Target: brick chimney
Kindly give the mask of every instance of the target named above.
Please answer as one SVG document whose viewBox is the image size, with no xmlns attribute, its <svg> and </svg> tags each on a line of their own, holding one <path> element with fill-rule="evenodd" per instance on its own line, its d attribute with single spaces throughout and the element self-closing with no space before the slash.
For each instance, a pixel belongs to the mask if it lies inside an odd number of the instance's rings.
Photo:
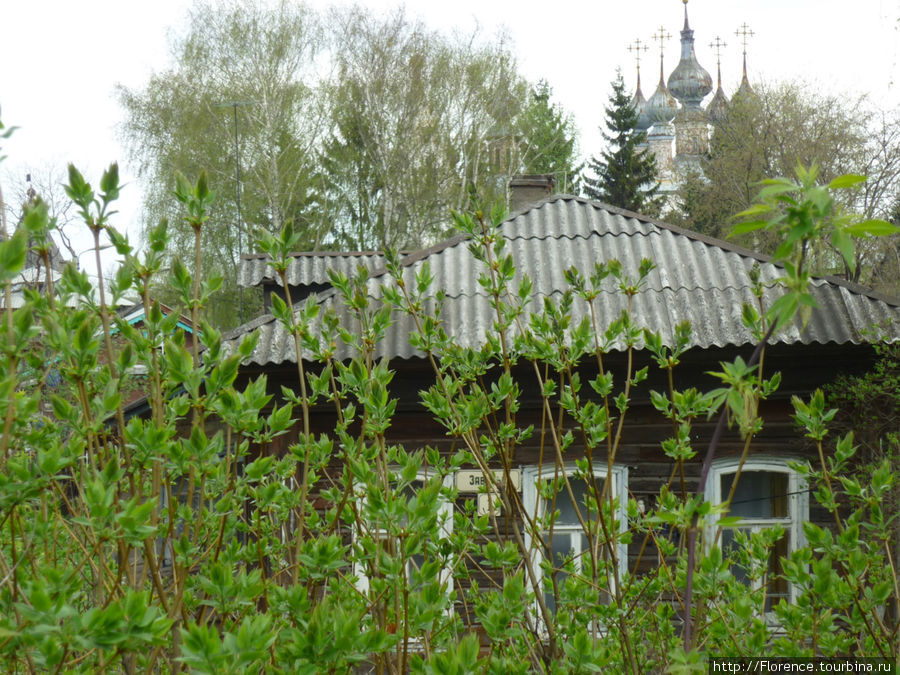
<svg viewBox="0 0 900 675">
<path fill-rule="evenodd" d="M 548 197 L 553 193 L 556 181 L 553 174 L 520 174 L 513 176 L 509 184 L 510 206 L 510 212 L 517 211 Z"/>
</svg>

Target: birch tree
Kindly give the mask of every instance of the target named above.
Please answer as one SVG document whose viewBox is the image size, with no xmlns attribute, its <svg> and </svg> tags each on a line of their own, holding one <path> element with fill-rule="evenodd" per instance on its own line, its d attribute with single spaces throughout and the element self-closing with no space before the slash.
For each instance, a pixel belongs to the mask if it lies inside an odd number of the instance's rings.
<svg viewBox="0 0 900 675">
<path fill-rule="evenodd" d="M 335 77 L 329 92 L 333 130 L 323 154 L 323 169 L 327 178 L 329 211 L 334 215 L 333 239 L 340 245 L 355 248 L 409 247 L 425 245 L 448 231 L 450 210 L 466 207 L 470 184 L 494 193 L 502 195 L 512 167 L 499 167 L 490 163 L 490 143 L 497 138 L 515 139 L 515 123 L 527 100 L 527 83 L 518 75 L 512 51 L 504 38 L 484 39 L 480 34 L 448 37 L 408 18 L 401 9 L 381 18 L 359 8 L 334 12 L 329 22 L 335 29 Z"/>
<path fill-rule="evenodd" d="M 537 134 L 528 125 L 530 87 L 518 71 L 511 44 L 505 36 L 438 32 L 409 17 L 401 10 L 381 15 L 360 7 L 317 14 L 302 4 L 231 1 L 223 5 L 202 1 L 192 8 L 185 32 L 172 39 L 172 67 L 153 75 L 144 88 L 118 90 L 126 116 L 122 131 L 145 182 L 145 211 L 148 227 L 168 216 L 174 229 L 171 256 L 178 256 L 192 245 L 193 236 L 169 201 L 174 170 L 193 176 L 205 169 L 217 197 L 204 236 L 206 275 L 220 275 L 225 281 L 208 309 L 213 324 L 229 327 L 241 318 L 234 310 L 240 296 L 236 286 L 239 257 L 257 230 L 277 231 L 289 220 L 302 235 L 298 245 L 302 250 L 410 248 L 425 246 L 452 231 L 451 211 L 468 207 L 472 185 L 490 202 L 504 198 L 509 177 L 527 167 L 527 157 L 546 157 L 542 142 L 573 148 L 573 139 Z M 561 109 L 554 108 L 555 120 L 569 120 Z M 574 130 L 568 122 L 560 128 L 574 139 Z M 166 300 L 167 288 L 162 285 L 157 296 Z M 241 317 L 252 318 L 252 306 Z"/>
<path fill-rule="evenodd" d="M 144 181 L 144 209 L 147 226 L 154 226 L 163 216 L 171 219 L 173 231 L 172 255 L 179 255 L 192 245 L 193 233 L 179 222 L 180 216 L 170 199 L 175 169 L 192 176 L 205 169 L 217 196 L 203 244 L 207 251 L 205 275 L 223 277 L 223 286 L 209 309 L 216 324 L 234 323 L 237 273 L 240 253 L 247 252 L 254 231 L 259 228 L 275 232 L 291 219 L 305 235 L 303 245 L 313 249 L 321 243 L 326 221 L 320 208 L 315 159 L 326 118 L 318 91 L 317 60 L 323 49 L 323 33 L 317 16 L 303 5 L 284 2 L 274 6 L 233 1 L 224 5 L 201 2 L 192 6 L 186 31 L 172 40 L 172 67 L 152 75 L 144 89 L 119 88 L 118 95 L 126 114 L 122 132 Z"/>
</svg>

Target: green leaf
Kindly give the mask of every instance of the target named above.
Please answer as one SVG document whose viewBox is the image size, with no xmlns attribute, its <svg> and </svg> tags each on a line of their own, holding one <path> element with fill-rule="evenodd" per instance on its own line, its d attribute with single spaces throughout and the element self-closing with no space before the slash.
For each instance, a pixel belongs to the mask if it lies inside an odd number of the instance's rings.
<svg viewBox="0 0 900 675">
<path fill-rule="evenodd" d="M 41 199 L 37 198 L 36 202 L 31 206 L 26 206 L 26 209 L 23 221 L 23 225 L 29 234 L 36 235 L 43 233 L 47 230 L 50 221 L 47 204 Z"/>
<path fill-rule="evenodd" d="M 108 202 L 117 199 L 119 194 L 119 175 L 118 164 L 114 162 L 109 167 L 102 175 L 100 183 L 100 187 L 106 201 Z"/>
<path fill-rule="evenodd" d="M 792 321 L 800 305 L 799 293 L 787 293 L 776 300 L 770 308 L 769 313 L 770 320 L 775 320 L 780 328 L 786 324 Z"/>
<path fill-rule="evenodd" d="M 106 231 L 118 254 L 125 256 L 131 253 L 132 249 L 127 237 L 111 227 L 107 227 Z M 123 266 L 120 270 L 126 269 Z"/>
<path fill-rule="evenodd" d="M 174 194 L 179 201 L 186 204 L 190 199 L 192 191 L 192 187 L 186 177 L 181 172 L 176 170 L 174 175 L 175 181 L 175 185 Z"/>
<path fill-rule="evenodd" d="M 768 204 L 757 203 L 742 211 L 735 215 L 735 218 L 745 218 L 769 213 L 772 209 Z"/>
<path fill-rule="evenodd" d="M 208 176 L 206 170 L 202 170 L 197 181 L 195 191 L 196 196 L 201 200 L 205 200 L 210 196 L 210 192 L 208 184 Z"/>
<path fill-rule="evenodd" d="M 73 164 L 69 164 L 68 169 L 69 184 L 64 186 L 65 191 L 72 201 L 79 205 L 83 210 L 88 208 L 93 199 L 93 192 L 89 184 L 84 180 L 83 176 Z"/>
<path fill-rule="evenodd" d="M 734 225 L 728 235 L 729 238 L 750 232 L 756 231 L 765 228 L 768 223 L 765 221 L 758 220 L 756 221 L 750 221 Z"/>
<path fill-rule="evenodd" d="M 866 176 L 850 174 L 845 174 L 847 175 L 838 176 L 829 183 L 827 187 L 829 189 L 841 189 L 853 187 L 867 180 Z"/>
<path fill-rule="evenodd" d="M 54 411 L 54 415 L 59 419 L 68 420 L 73 411 L 71 404 L 63 398 L 55 394 L 51 394 L 50 397 L 51 403 Z"/>
<path fill-rule="evenodd" d="M 855 247 L 852 239 L 845 230 L 838 228 L 832 232 L 831 241 L 834 246 L 841 254 L 845 262 L 852 272 L 855 270 Z"/>
<path fill-rule="evenodd" d="M 796 185 L 788 181 L 767 180 L 763 182 L 766 184 L 760 191 L 758 195 L 758 199 L 763 200 L 769 199 L 790 192 L 794 191 L 798 188 Z"/>
<path fill-rule="evenodd" d="M 900 227 L 886 221 L 878 219 L 870 219 L 844 228 L 845 233 L 855 236 L 867 235 L 876 236 L 887 236 L 900 233 Z"/>
<path fill-rule="evenodd" d="M 759 320 L 759 314 L 755 307 L 746 302 L 742 306 L 742 322 L 749 327 L 754 327 Z"/>
<path fill-rule="evenodd" d="M 0 281 L 5 281 L 13 278 L 21 270 L 25 263 L 27 248 L 27 240 L 25 236 L 22 232 L 16 232 L 9 240 L 0 242 Z"/>
<path fill-rule="evenodd" d="M 728 528 L 733 527 L 739 524 L 743 519 L 739 516 L 728 516 L 720 519 L 717 524 L 720 527 L 724 528 Z"/>
</svg>

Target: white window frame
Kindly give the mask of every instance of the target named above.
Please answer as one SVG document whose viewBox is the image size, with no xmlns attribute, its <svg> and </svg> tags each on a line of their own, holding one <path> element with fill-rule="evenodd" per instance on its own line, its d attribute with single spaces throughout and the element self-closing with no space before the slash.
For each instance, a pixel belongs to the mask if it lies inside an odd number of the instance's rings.
<svg viewBox="0 0 900 675">
<path fill-rule="evenodd" d="M 449 537 L 452 533 L 453 525 L 453 502 L 440 495 L 437 514 L 438 522 L 445 538 Z M 367 594 L 369 590 L 369 579 L 364 567 L 354 560 L 353 567 L 353 573 L 357 580 L 356 587 L 362 594 Z M 441 568 L 439 581 L 446 585 L 445 593 L 452 598 L 454 588 L 453 584 L 452 565 Z M 434 473 L 425 468 L 417 472 L 413 482 L 424 482 L 434 477 Z M 447 474 L 442 482 L 444 488 L 453 487 L 452 474 Z M 352 531 L 353 543 L 355 544 L 358 534 L 357 526 L 353 526 Z M 400 471 L 399 467 L 390 467 L 389 470 L 392 475 L 397 475 Z M 365 507 L 365 495 L 361 493 L 360 498 L 363 511 Z M 448 612 L 452 612 L 453 603 L 451 602 L 448 608 Z M 373 531 L 374 536 L 378 535 L 378 531 Z M 411 564 L 408 559 L 407 564 Z"/>
<path fill-rule="evenodd" d="M 554 462 L 522 468 L 523 506 L 529 517 L 543 517 L 545 513 L 545 505 L 540 504 L 539 482 L 551 480 L 564 474 L 570 478 L 579 471 L 574 462 L 568 462 L 558 468 Z M 628 467 L 621 465 L 614 465 L 611 473 L 613 496 L 618 500 L 616 513 L 619 534 L 628 530 L 626 514 L 628 495 Z M 525 541 L 527 550 L 531 552 L 533 566 L 537 579 L 539 592 L 543 593 L 543 572 L 542 563 L 545 557 L 543 547 L 534 541 L 533 533 L 527 527 Z M 620 542 L 617 547 L 618 561 L 618 571 L 620 578 L 628 571 L 628 546 Z M 608 465 L 599 462 L 594 464 L 592 474 L 597 480 L 605 480 L 608 472 Z M 554 535 L 569 530 L 574 535 L 583 531 L 580 524 L 576 527 L 561 526 L 557 520 L 553 527 Z M 576 555 L 574 562 L 577 572 L 581 569 L 580 556 Z M 583 505 L 577 505 L 583 509 Z"/>
<path fill-rule="evenodd" d="M 809 520 L 809 496 L 806 483 L 801 474 L 789 467 L 789 461 L 800 461 L 795 458 L 765 456 L 746 458 L 742 465 L 739 457 L 715 460 L 712 465 L 703 490 L 707 500 L 716 506 L 721 505 L 728 495 L 721 492 L 722 476 L 736 473 L 739 467 L 742 475 L 748 472 L 766 472 L 786 474 L 788 478 L 787 485 L 787 516 L 783 518 L 743 518 L 737 525 L 722 529 L 742 530 L 752 532 L 758 532 L 778 524 L 782 525 L 789 536 L 787 555 L 806 545 L 803 523 Z M 707 519 L 705 530 L 705 539 L 707 547 L 713 545 L 718 527 L 718 517 Z M 796 589 L 789 582 L 788 587 L 788 601 L 792 604 L 796 603 Z M 754 582 L 753 591 L 760 588 L 759 582 Z M 723 514 L 719 517 L 724 517 L 729 514 Z M 718 544 L 721 549 L 721 540 Z"/>
</svg>

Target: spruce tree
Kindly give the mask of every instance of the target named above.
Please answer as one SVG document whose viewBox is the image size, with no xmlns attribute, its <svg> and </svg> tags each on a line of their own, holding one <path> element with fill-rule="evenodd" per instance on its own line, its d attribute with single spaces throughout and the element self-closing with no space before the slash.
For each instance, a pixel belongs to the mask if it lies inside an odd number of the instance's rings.
<svg viewBox="0 0 900 675">
<path fill-rule="evenodd" d="M 588 197 L 602 201 L 614 206 L 653 216 L 658 215 L 662 205 L 662 198 L 657 194 L 659 186 L 656 176 L 656 163 L 653 154 L 638 147 L 646 138 L 646 133 L 637 129 L 638 116 L 625 90 L 624 80 L 620 71 L 612 84 L 612 94 L 609 98 L 609 106 L 605 109 L 607 133 L 602 134 L 610 146 L 598 156 L 591 157 L 587 167 L 597 177 L 584 176 L 584 194 Z"/>
<path fill-rule="evenodd" d="M 554 174 L 557 189 L 563 193 L 577 194 L 580 183 L 580 174 L 585 164 L 578 162 L 577 128 L 573 119 L 558 103 L 551 102 L 552 89 L 546 81 L 541 80 L 532 88 L 528 103 L 518 119 L 518 133 L 520 140 L 520 172 L 526 174 Z"/>
</svg>

